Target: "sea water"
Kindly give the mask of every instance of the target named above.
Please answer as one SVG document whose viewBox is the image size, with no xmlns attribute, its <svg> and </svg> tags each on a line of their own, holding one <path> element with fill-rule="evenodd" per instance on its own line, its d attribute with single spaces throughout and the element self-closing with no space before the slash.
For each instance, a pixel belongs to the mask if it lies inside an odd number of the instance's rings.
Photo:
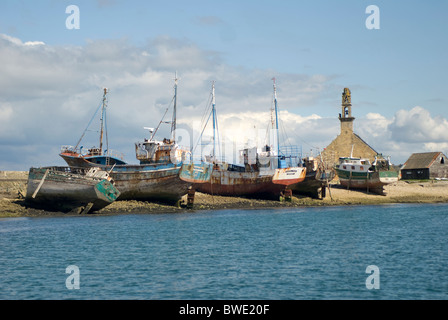
<svg viewBox="0 0 448 320">
<path fill-rule="evenodd" d="M 448 299 L 448 204 L 399 204 L 393 205 L 244 210 L 188 211 L 179 214 L 95 215 L 74 217 L 8 218 L 0 219 L 0 299 L 77 299 L 218 300 L 225 299 L 240 300 L 379 299 Z"/>
</svg>

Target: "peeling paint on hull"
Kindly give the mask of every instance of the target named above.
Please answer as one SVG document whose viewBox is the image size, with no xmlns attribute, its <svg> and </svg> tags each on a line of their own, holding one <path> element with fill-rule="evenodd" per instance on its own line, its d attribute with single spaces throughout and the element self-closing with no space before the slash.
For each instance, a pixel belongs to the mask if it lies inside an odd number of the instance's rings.
<svg viewBox="0 0 448 320">
<path fill-rule="evenodd" d="M 178 165 L 172 164 L 148 164 L 146 165 L 132 165 L 116 166 L 110 174 L 121 193 L 119 200 L 162 201 L 160 202 L 175 203 L 188 193 L 188 189 L 195 183 L 205 182 L 210 180 L 211 172 L 210 166 L 206 164 L 192 166 L 189 164 Z"/>
<path fill-rule="evenodd" d="M 278 184 L 274 184 L 272 181 L 272 175 L 260 176 L 259 172 L 240 172 L 218 171 L 213 171 L 210 182 L 195 185 L 194 187 L 197 191 L 213 195 L 232 196 L 241 196 L 257 198 L 276 199 L 280 196 L 280 194 L 285 188 L 285 186 Z"/>
<path fill-rule="evenodd" d="M 262 174 L 258 171 L 247 172 L 243 172 L 220 170 L 213 170 L 210 182 L 194 186 L 197 191 L 213 195 L 234 196 L 241 196 L 262 199 L 278 199 L 287 186 L 294 183 L 299 183 L 305 179 L 306 170 L 303 167 L 298 170 L 292 170 L 288 169 L 280 169 L 274 170 L 270 173 Z"/>
<path fill-rule="evenodd" d="M 93 205 L 90 211 L 96 211 L 105 207 L 116 200 L 120 194 L 116 187 L 109 181 L 104 179 L 89 177 L 77 170 L 72 168 L 56 167 L 50 168 L 31 168 L 28 177 L 27 194 L 25 200 L 28 205 L 40 207 L 47 209 L 54 209 L 62 211 L 68 211 L 92 203 Z M 43 180 L 44 174 L 48 170 L 47 176 Z"/>
<path fill-rule="evenodd" d="M 181 166 L 151 165 L 126 165 L 124 166 L 116 166 L 110 174 L 114 180 L 116 187 L 120 190 L 121 194 L 118 200 L 162 201 L 165 202 L 176 202 L 181 199 L 183 195 L 187 194 L 188 189 L 192 184 L 184 181 L 179 178 L 179 173 Z"/>
</svg>

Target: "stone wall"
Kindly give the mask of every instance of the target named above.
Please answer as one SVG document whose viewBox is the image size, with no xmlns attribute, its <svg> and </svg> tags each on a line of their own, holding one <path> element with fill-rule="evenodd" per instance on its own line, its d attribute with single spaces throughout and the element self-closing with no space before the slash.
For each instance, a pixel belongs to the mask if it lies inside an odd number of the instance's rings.
<svg viewBox="0 0 448 320">
<path fill-rule="evenodd" d="M 26 191 L 28 175 L 28 172 L 22 171 L 0 171 L 0 198 L 15 198 L 20 197 L 19 192 L 23 195 L 26 195 Z"/>
<path fill-rule="evenodd" d="M 323 158 L 326 159 L 326 162 L 335 164 L 339 163 L 339 157 L 348 157 L 353 155 L 353 157 L 368 158 L 372 163 L 378 153 L 372 148 L 364 141 L 360 137 L 354 133 L 349 131 L 342 131 L 342 133 L 335 138 L 330 144 L 322 153 Z"/>
</svg>

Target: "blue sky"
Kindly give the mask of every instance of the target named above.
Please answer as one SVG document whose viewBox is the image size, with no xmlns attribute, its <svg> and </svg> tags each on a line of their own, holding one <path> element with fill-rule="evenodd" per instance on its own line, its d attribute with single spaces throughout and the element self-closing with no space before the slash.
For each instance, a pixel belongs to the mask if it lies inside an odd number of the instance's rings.
<svg viewBox="0 0 448 320">
<path fill-rule="evenodd" d="M 286 119 L 296 142 L 323 149 L 339 132 L 340 97 L 344 87 L 351 88 L 356 132 L 377 150 L 391 155 L 395 163 L 403 163 L 412 152 L 448 151 L 448 99 L 446 93 L 447 54 L 448 50 L 446 15 L 448 11 L 448 1 L 400 1 L 328 0 L 306 1 L 288 0 L 268 1 L 260 0 L 218 1 L 122 1 L 118 0 L 60 1 L 0 1 L 0 57 L 5 63 L 0 80 L 5 85 L 0 91 L 0 145 L 0 169 L 26 169 L 33 165 L 61 164 L 57 156 L 59 145 L 75 143 L 101 98 L 100 86 L 111 87 L 110 127 L 114 127 L 116 148 L 122 149 L 128 156 L 128 161 L 133 162 L 133 141 L 143 134 L 140 127 L 151 125 L 140 120 L 149 114 L 160 115 L 164 103 L 170 100 L 173 74 L 178 71 L 180 78 L 180 104 L 185 106 L 184 125 L 192 125 L 195 112 L 199 118 L 212 80 L 217 80 L 217 100 L 224 127 L 248 122 L 244 112 L 251 112 L 256 119 L 271 106 L 261 98 L 270 99 L 272 87 L 271 77 L 277 77 L 280 106 L 291 117 Z M 67 30 L 65 23 L 68 16 L 65 11 L 68 5 L 77 5 L 80 10 L 80 30 Z M 380 10 L 380 30 L 366 29 L 366 7 L 375 4 Z M 48 116 L 58 123 L 71 116 L 74 132 L 61 132 L 65 126 L 42 129 L 37 125 L 46 123 Z M 31 152 L 36 156 L 22 157 L 18 147 Z M 118 109 L 130 103 L 128 114 Z M 68 110 L 60 106 L 72 104 Z M 132 117 L 129 112 L 141 114 Z"/>
</svg>

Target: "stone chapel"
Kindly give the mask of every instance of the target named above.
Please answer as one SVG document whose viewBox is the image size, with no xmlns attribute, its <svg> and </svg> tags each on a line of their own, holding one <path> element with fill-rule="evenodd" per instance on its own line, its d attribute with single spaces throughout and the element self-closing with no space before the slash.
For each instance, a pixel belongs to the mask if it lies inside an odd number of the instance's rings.
<svg viewBox="0 0 448 320">
<path fill-rule="evenodd" d="M 341 128 L 340 133 L 322 152 L 322 157 L 327 165 L 333 165 L 339 163 L 339 158 L 352 156 L 362 158 L 367 158 L 372 162 L 374 161 L 375 157 L 378 153 L 359 136 L 354 131 L 354 121 L 355 119 L 352 115 L 351 93 L 348 88 L 344 88 L 342 95 L 342 113 L 339 114 L 340 128 Z"/>
</svg>

